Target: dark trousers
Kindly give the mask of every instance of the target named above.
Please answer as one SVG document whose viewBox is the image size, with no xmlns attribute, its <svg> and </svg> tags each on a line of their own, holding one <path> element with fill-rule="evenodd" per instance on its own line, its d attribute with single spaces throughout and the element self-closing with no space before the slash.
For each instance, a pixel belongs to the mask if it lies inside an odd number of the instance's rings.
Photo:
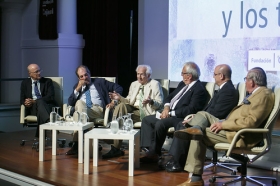
<svg viewBox="0 0 280 186">
<path fill-rule="evenodd" d="M 55 105 L 51 104 L 47 104 L 44 100 L 40 99 L 38 99 L 34 105 L 30 108 L 31 115 L 36 115 L 37 117 L 37 121 L 38 125 L 36 131 L 35 137 L 39 137 L 39 126 L 42 124 L 49 122 L 49 119 L 50 113 L 52 109 Z"/>
<path fill-rule="evenodd" d="M 171 117 L 163 119 L 157 119 L 154 114 L 143 118 L 141 126 L 141 147 L 149 147 L 149 153 L 153 154 L 155 153 L 159 155 L 160 157 L 161 153 L 161 149 L 164 143 L 169 128 L 172 127 L 176 127 L 178 123 L 183 121 L 183 118 Z"/>
<path fill-rule="evenodd" d="M 175 137 L 174 136 L 169 152 L 173 157 L 173 159 L 179 163 L 182 168 L 183 166 L 184 168 L 187 157 L 189 149 L 190 141 L 182 140 Z M 177 131 L 178 130 L 185 129 L 186 127 L 182 125 L 182 122 L 180 122 L 176 125 L 178 126 L 174 129 Z"/>
</svg>

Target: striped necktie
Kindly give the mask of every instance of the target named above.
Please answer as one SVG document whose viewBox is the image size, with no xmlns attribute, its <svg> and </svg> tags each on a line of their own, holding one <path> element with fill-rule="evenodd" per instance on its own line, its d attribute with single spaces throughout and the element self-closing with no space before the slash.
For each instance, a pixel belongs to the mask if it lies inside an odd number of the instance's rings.
<svg viewBox="0 0 280 186">
<path fill-rule="evenodd" d="M 140 119 L 141 120 L 146 116 L 142 102 L 143 102 L 144 98 L 144 87 L 142 84 L 139 89 L 139 96 L 138 94 L 139 98 L 139 105 Z"/>
<path fill-rule="evenodd" d="M 186 86 L 182 88 L 180 92 L 175 96 L 174 96 L 170 102 L 170 109 L 172 109 L 173 105 L 175 102 L 175 101 L 179 100 L 187 89 L 188 87 L 188 85 L 186 85 Z"/>
<path fill-rule="evenodd" d="M 42 97 L 39 90 L 37 85 L 37 81 L 35 81 L 34 84 L 34 91 L 37 98 L 38 99 Z"/>
</svg>

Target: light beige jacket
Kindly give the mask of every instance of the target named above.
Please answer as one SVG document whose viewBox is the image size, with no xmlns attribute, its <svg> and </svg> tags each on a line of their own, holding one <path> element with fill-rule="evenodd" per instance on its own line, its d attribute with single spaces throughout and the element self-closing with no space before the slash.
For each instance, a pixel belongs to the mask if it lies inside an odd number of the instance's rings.
<svg viewBox="0 0 280 186">
<path fill-rule="evenodd" d="M 148 98 L 149 95 L 154 102 L 154 104 L 153 105 L 147 104 L 146 103 L 145 108 L 144 110 L 146 113 L 146 115 L 152 115 L 156 113 L 156 111 L 162 109 L 163 98 L 163 94 L 161 84 L 157 81 L 152 79 L 145 85 L 144 90 L 144 98 Z M 134 106 L 136 99 L 136 97 L 139 91 L 139 89 L 141 85 L 138 81 L 133 81 L 130 86 L 128 95 L 126 98 L 122 97 L 120 99 L 121 102 Z"/>
<path fill-rule="evenodd" d="M 265 87 L 261 87 L 247 99 L 248 100 L 247 104 L 242 103 L 234 108 L 231 112 L 226 120 L 222 122 L 222 129 L 227 131 L 226 132 L 227 139 L 231 142 L 234 136 L 240 129 L 247 128 L 253 128 L 264 127 L 266 121 L 274 105 L 274 93 L 270 90 Z M 243 135 L 239 140 L 236 145 L 236 147 L 252 147 L 256 145 L 263 138 L 262 134 L 252 133 Z"/>
</svg>

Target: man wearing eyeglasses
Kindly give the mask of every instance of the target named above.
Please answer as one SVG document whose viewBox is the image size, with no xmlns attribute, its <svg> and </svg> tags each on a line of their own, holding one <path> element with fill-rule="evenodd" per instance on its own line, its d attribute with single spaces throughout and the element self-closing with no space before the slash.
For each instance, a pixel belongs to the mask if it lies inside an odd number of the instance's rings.
<svg viewBox="0 0 280 186">
<path fill-rule="evenodd" d="M 78 78 L 78 82 L 74 85 L 73 90 L 68 100 L 68 105 L 72 106 L 70 113 L 72 116 L 75 111 L 77 111 L 81 113 L 84 108 L 87 108 L 87 114 L 91 122 L 95 118 L 103 118 L 104 113 L 106 105 L 108 105 L 111 101 L 109 97 L 109 93 L 114 91 L 122 95 L 123 88 L 119 85 L 115 83 L 107 81 L 103 78 L 95 78 L 91 79 L 91 74 L 89 69 L 86 66 L 82 65 L 76 69 L 76 74 Z M 71 149 L 65 154 L 69 155 L 74 155 L 78 153 L 78 132 L 75 130 L 73 138 L 73 145 Z"/>
<path fill-rule="evenodd" d="M 188 62 L 183 65 L 181 75 L 183 80 L 179 84 L 175 90 L 165 98 L 164 103 L 164 108 L 159 117 L 159 118 L 154 115 L 147 116 L 143 118 L 141 128 L 141 147 L 149 147 L 149 152 L 143 157 L 139 160 L 144 163 L 156 162 L 156 161 L 160 160 L 161 153 L 161 149 L 166 137 L 168 129 L 171 127 L 176 127 L 179 122 L 183 121 L 184 117 L 190 114 L 194 114 L 199 111 L 202 110 L 206 103 L 208 95 L 206 90 L 202 83 L 199 81 L 200 71 L 198 65 L 193 62 Z"/>
<path fill-rule="evenodd" d="M 25 106 L 26 112 L 29 115 L 33 115 L 37 116 L 37 122 L 38 124 L 36 132 L 35 137 L 39 137 L 39 125 L 42 124 L 49 122 L 49 117 L 51 110 L 52 107 L 56 105 L 56 103 L 54 99 L 54 87 L 51 79 L 47 78 L 41 77 L 41 73 L 42 71 L 38 65 L 36 64 L 31 64 L 27 67 L 28 73 L 30 78 L 23 80 L 21 84 L 20 103 Z"/>
</svg>

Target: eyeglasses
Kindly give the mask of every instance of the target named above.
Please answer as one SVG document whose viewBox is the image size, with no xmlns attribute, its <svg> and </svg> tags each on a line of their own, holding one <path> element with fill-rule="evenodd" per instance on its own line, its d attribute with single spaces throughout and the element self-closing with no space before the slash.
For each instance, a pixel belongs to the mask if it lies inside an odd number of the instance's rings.
<svg viewBox="0 0 280 186">
<path fill-rule="evenodd" d="M 216 76 L 222 74 L 220 73 L 216 73 L 218 74 L 213 73 L 213 76 Z"/>
<path fill-rule="evenodd" d="M 34 72 L 29 72 L 31 73 L 38 74 L 42 72 L 44 70 L 38 70 Z"/>
<path fill-rule="evenodd" d="M 244 77 L 244 81 L 247 81 L 249 79 L 253 79 L 251 78 Z"/>
<path fill-rule="evenodd" d="M 181 72 L 182 77 L 184 75 L 188 75 L 190 73 L 185 72 Z"/>
</svg>

